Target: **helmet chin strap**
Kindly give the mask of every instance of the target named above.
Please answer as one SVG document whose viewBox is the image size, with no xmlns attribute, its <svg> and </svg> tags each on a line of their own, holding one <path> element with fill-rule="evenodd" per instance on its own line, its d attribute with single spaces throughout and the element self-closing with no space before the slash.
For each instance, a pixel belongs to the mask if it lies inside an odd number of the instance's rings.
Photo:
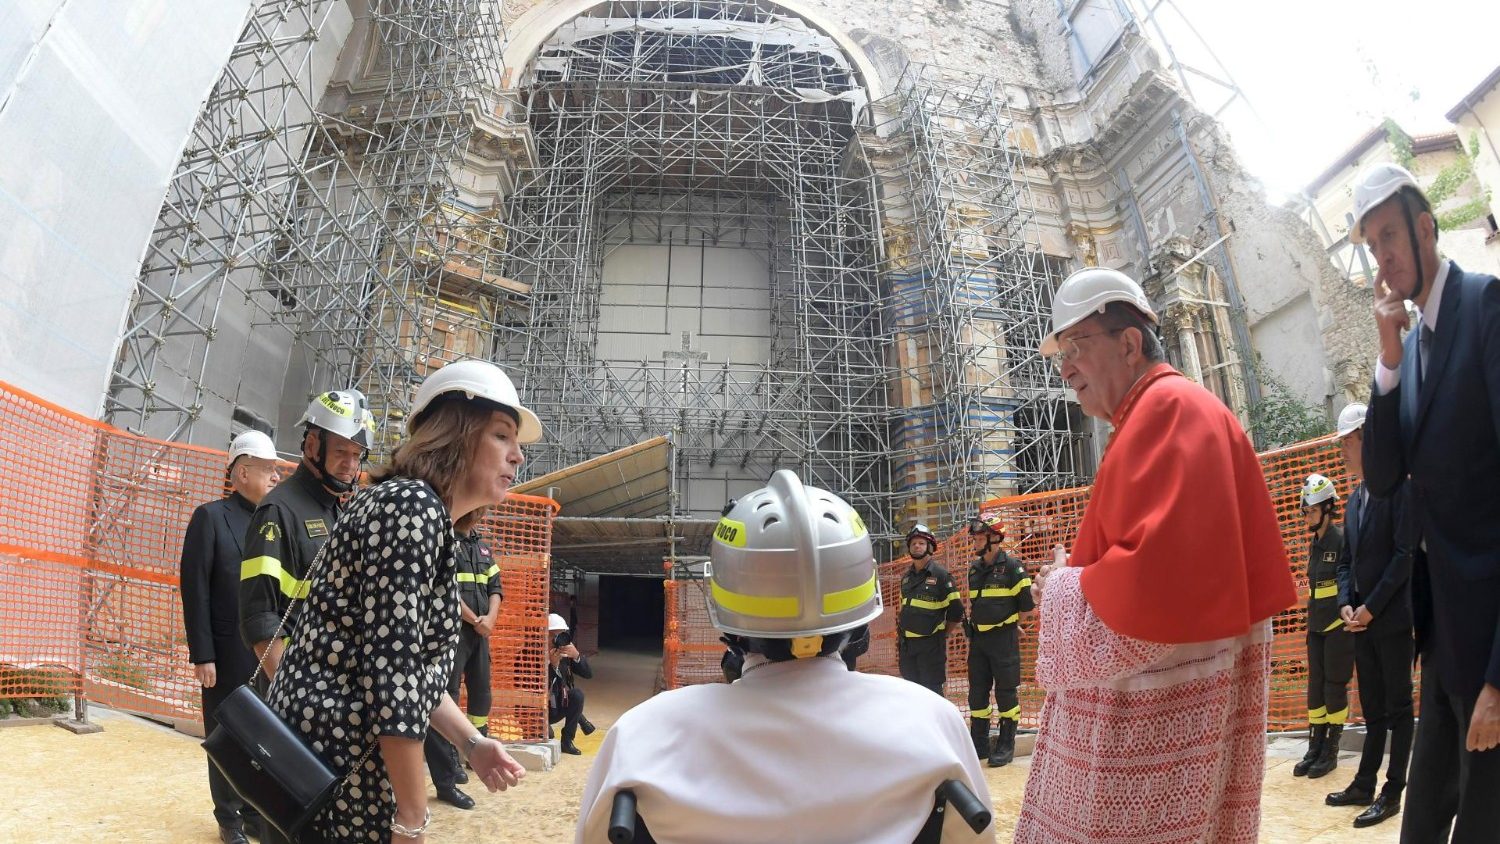
<svg viewBox="0 0 1500 844">
<path fill-rule="evenodd" d="M 1413 301 L 1420 297 L 1425 288 L 1425 273 L 1416 230 L 1415 219 L 1411 210 L 1409 198 L 1404 189 L 1399 197 L 1408 231 L 1415 265 L 1416 279 L 1414 287 L 1409 299 Z"/>
<path fill-rule="evenodd" d="M 321 476 L 321 483 L 328 490 L 336 495 L 343 495 L 351 491 L 354 487 L 353 483 L 340 480 L 329 471 L 326 460 L 327 456 L 327 432 L 319 426 L 317 432 L 319 447 L 318 459 L 314 465 Z"/>
<path fill-rule="evenodd" d="M 1314 526 L 1310 526 L 1308 529 L 1309 534 L 1316 536 L 1326 527 L 1330 519 L 1330 508 L 1321 503 L 1319 504 L 1320 516 L 1318 523 Z"/>
</svg>

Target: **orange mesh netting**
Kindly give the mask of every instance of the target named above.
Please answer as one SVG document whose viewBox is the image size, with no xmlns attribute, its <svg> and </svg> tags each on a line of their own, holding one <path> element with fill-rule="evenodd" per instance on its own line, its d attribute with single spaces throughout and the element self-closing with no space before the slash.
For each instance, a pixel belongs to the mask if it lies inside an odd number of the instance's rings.
<svg viewBox="0 0 1500 844">
<path fill-rule="evenodd" d="M 142 438 L 68 411 L 0 382 L 0 542 L 0 699 L 81 696 L 84 701 L 128 710 L 165 720 L 199 721 L 200 695 L 188 658 L 178 585 L 182 541 L 191 512 L 200 504 L 225 494 L 225 451 Z M 502 564 L 506 600 L 493 642 L 496 693 L 492 721 L 505 735 L 537 740 L 545 735 L 545 663 L 540 650 L 544 634 L 552 518 L 558 505 L 549 499 L 513 496 L 487 518 L 482 527 Z"/>
<path fill-rule="evenodd" d="M 1260 456 L 1299 589 L 1299 603 L 1275 617 L 1268 730 L 1275 731 L 1297 729 L 1307 725 L 1305 619 L 1307 540 L 1298 494 L 1308 474 L 1316 472 L 1334 479 L 1342 501 L 1353 488 L 1335 440 L 1329 437 L 1266 453 Z M 1051 559 L 1054 544 L 1070 546 L 1088 499 L 1088 488 L 996 499 L 985 504 L 1000 507 L 1005 515 L 1008 552 L 1022 560 L 1032 572 Z M 722 680 L 717 663 L 723 648 L 709 623 L 698 582 L 668 581 L 664 674 L 667 687 Z M 873 626 L 870 652 L 859 660 L 860 670 L 897 675 L 894 621 L 899 601 L 899 580 L 911 561 L 904 557 L 879 566 L 879 578 L 886 610 Z M 1020 691 L 1023 727 L 1035 727 L 1044 692 L 1034 683 L 1036 620 L 1034 612 L 1022 615 L 1022 685 Z M 965 531 L 942 540 L 934 558 L 952 574 L 966 602 L 969 564 L 976 556 L 975 544 Z M 967 641 L 961 634 L 949 637 L 948 675 L 944 693 L 959 709 L 967 708 Z M 1358 720 L 1357 680 L 1350 685 L 1351 720 Z"/>
</svg>

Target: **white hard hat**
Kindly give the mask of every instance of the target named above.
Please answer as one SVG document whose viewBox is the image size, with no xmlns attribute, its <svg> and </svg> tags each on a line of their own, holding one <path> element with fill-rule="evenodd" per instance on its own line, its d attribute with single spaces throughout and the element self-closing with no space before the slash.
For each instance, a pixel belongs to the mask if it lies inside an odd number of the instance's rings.
<svg viewBox="0 0 1500 844">
<path fill-rule="evenodd" d="M 849 504 L 826 490 L 804 486 L 794 472 L 779 469 L 766 486 L 734 502 L 715 528 L 706 575 L 710 583 L 708 609 L 712 625 L 726 632 L 744 636 L 784 639 L 832 634 L 864 625 L 882 613 L 882 601 L 876 578 L 872 543 L 864 523 Z"/>
<path fill-rule="evenodd" d="M 235 437 L 230 446 L 228 454 L 228 464 L 232 466 L 239 457 L 246 456 L 274 461 L 279 459 L 271 438 L 259 430 L 248 430 Z"/>
<path fill-rule="evenodd" d="M 1303 506 L 1308 507 L 1327 501 L 1337 501 L 1338 497 L 1334 483 L 1327 477 L 1316 473 L 1309 475 L 1301 493 Z"/>
<path fill-rule="evenodd" d="M 346 389 L 326 392 L 314 397 L 297 425 L 311 425 L 346 439 L 368 450 L 372 446 L 375 421 L 364 395 L 356 389 Z"/>
<path fill-rule="evenodd" d="M 1423 189 L 1408 170 L 1394 163 L 1380 163 L 1367 168 L 1360 176 L 1354 190 L 1354 221 L 1349 234 L 1350 243 L 1364 243 L 1363 220 L 1368 213 L 1404 188 L 1409 187 L 1421 194 Z"/>
<path fill-rule="evenodd" d="M 562 616 L 556 613 L 550 613 L 548 617 L 548 632 L 565 631 L 570 628 Z"/>
<path fill-rule="evenodd" d="M 1343 438 L 1361 428 L 1365 421 L 1367 413 L 1367 405 L 1360 403 L 1352 403 L 1347 405 L 1341 410 L 1337 422 L 1337 437 Z"/>
<path fill-rule="evenodd" d="M 1109 302 L 1123 302 L 1132 306 L 1154 325 L 1159 322 L 1140 285 L 1135 281 L 1119 271 L 1107 268 L 1091 267 L 1073 273 L 1058 288 L 1053 299 L 1052 331 L 1041 340 L 1040 352 L 1043 357 L 1050 357 L 1059 351 L 1057 335 L 1096 313 L 1102 313 Z"/>
<path fill-rule="evenodd" d="M 518 417 L 517 441 L 529 444 L 540 439 L 542 432 L 541 424 L 535 414 L 520 403 L 518 393 L 510 378 L 498 366 L 483 360 L 464 360 L 448 364 L 426 378 L 418 388 L 407 421 L 408 434 L 422 412 L 439 396 L 449 393 L 462 393 L 469 399 L 485 399 L 515 412 Z"/>
</svg>

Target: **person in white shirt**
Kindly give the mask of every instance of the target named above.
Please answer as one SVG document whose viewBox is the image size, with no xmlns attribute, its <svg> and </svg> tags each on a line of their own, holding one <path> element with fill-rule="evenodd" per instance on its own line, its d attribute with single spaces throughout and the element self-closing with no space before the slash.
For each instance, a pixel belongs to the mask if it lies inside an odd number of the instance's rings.
<svg viewBox="0 0 1500 844">
<path fill-rule="evenodd" d="M 715 531 L 706 581 L 710 619 L 746 653 L 742 678 L 731 684 L 700 685 L 663 693 L 626 712 L 606 736 L 584 790 L 575 842 L 606 842 L 614 796 L 623 789 L 634 792 L 639 817 L 654 840 L 679 844 L 734 841 L 738 844 L 912 844 L 933 814 L 935 790 L 947 780 L 959 780 L 988 808 L 991 801 L 962 717 L 952 703 L 900 678 L 849 672 L 839 656 L 852 631 L 879 616 L 882 606 L 869 534 L 856 512 L 838 496 L 802 484 L 794 473 L 782 469 L 762 488 L 730 504 Z M 993 823 L 977 834 L 951 809 L 941 817 L 941 842 L 994 842 Z"/>
</svg>

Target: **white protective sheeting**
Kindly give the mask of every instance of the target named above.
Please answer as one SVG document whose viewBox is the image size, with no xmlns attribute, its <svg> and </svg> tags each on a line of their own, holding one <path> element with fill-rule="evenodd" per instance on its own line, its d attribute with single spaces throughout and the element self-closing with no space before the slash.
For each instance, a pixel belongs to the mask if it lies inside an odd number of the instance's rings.
<svg viewBox="0 0 1500 844">
<path fill-rule="evenodd" d="M 757 46 L 786 46 L 797 52 L 820 54 L 831 58 L 840 69 L 849 72 L 853 89 L 845 91 L 830 91 L 814 88 L 794 88 L 786 92 L 810 104 L 839 100 L 850 102 L 853 115 L 859 115 L 869 99 L 842 48 L 829 36 L 811 29 L 800 19 L 777 15 L 767 22 L 723 20 L 578 17 L 558 28 L 533 63 L 533 71 L 542 70 L 567 74 L 569 61 L 568 53 L 593 56 L 595 51 L 573 46 L 582 41 L 617 32 L 656 32 L 669 34 L 733 38 L 753 43 Z M 758 49 L 744 68 L 744 75 L 739 84 L 751 86 L 766 86 Z M 706 72 L 722 72 L 733 68 L 702 68 Z"/>
<path fill-rule="evenodd" d="M 143 251 L 158 216 L 164 193 L 200 108 L 224 67 L 251 5 L 247 0 L 184 4 L 163 0 L 23 0 L 0 9 L 0 378 L 73 410 L 93 416 L 100 412 Z"/>
</svg>

